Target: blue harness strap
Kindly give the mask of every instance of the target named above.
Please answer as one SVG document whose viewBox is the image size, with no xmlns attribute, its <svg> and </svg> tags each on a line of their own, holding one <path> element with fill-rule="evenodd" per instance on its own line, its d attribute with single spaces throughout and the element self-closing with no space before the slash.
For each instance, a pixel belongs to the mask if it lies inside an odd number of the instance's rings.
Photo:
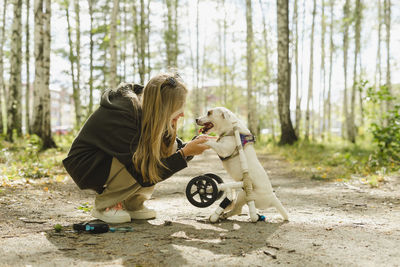
<svg viewBox="0 0 400 267">
<path fill-rule="evenodd" d="M 256 140 L 254 135 L 246 135 L 240 134 L 241 144 L 242 142 L 242 147 L 243 147 L 248 143 L 255 143 L 255 139 Z"/>
<path fill-rule="evenodd" d="M 246 144 L 251 143 L 255 143 L 256 139 L 254 135 L 248 135 L 240 134 L 239 132 L 240 136 L 242 147 L 245 147 Z M 231 155 L 227 157 L 223 157 L 219 156 L 219 158 L 223 161 L 227 160 L 238 155 L 239 155 L 239 151 L 237 147 L 236 147 L 234 151 Z"/>
</svg>

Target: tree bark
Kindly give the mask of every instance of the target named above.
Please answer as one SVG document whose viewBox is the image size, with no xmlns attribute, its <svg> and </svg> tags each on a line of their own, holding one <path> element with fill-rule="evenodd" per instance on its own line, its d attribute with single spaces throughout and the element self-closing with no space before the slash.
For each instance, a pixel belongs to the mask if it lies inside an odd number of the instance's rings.
<svg viewBox="0 0 400 267">
<path fill-rule="evenodd" d="M 228 26 L 227 23 L 227 12 L 225 4 L 225 0 L 222 0 L 223 7 L 224 11 L 223 28 L 223 67 L 222 71 L 223 77 L 223 88 L 224 94 L 223 101 L 224 105 L 227 105 L 228 103 L 228 94 L 227 75 L 228 68 L 227 63 L 227 48 L 226 39 Z"/>
<path fill-rule="evenodd" d="M 253 93 L 254 90 L 253 85 L 253 36 L 252 13 L 252 9 L 251 0 L 246 0 L 246 23 L 247 27 L 246 36 L 247 51 L 246 55 L 247 67 L 246 75 L 247 83 L 247 113 L 249 130 L 254 134 L 257 134 L 258 130 L 256 112 L 256 105 Z"/>
<path fill-rule="evenodd" d="M 32 128 L 33 132 L 42 139 L 42 149 L 56 147 L 56 145 L 52 138 L 51 133 L 50 97 L 49 85 L 50 73 L 50 52 L 51 48 L 50 44 L 51 38 L 50 34 L 51 24 L 51 0 L 46 0 L 44 4 L 42 0 L 35 0 L 35 37 L 34 35 L 35 43 L 35 72 L 34 105 L 34 123 Z"/>
<path fill-rule="evenodd" d="M 69 7 L 70 3 L 69 0 L 66 0 L 63 2 L 66 14 L 67 24 L 67 30 L 69 46 L 69 57 L 71 72 L 72 86 L 73 92 L 73 96 L 75 112 L 75 119 L 76 127 L 80 127 L 82 118 L 82 112 L 81 101 L 80 96 L 81 98 L 81 93 L 78 89 L 76 80 L 75 75 L 75 65 L 76 57 L 74 54 L 74 45 L 72 39 L 72 30 L 70 22 L 70 18 Z"/>
<path fill-rule="evenodd" d="M 327 128 L 326 130 L 328 134 L 328 140 L 330 140 L 331 132 L 331 102 L 332 82 L 333 62 L 334 45 L 333 38 L 333 34 L 334 24 L 333 26 L 334 20 L 334 6 L 335 0 L 330 0 L 330 10 L 331 14 L 330 19 L 330 46 L 329 51 L 330 49 L 329 62 L 329 87 L 327 97 L 327 104 L 326 102 L 327 110 Z"/>
<path fill-rule="evenodd" d="M 301 97 L 299 89 L 299 76 L 298 49 L 298 41 L 299 37 L 298 30 L 298 0 L 294 0 L 294 15 L 293 22 L 295 29 L 295 52 L 294 50 L 295 58 L 296 78 L 296 102 L 295 123 L 295 135 L 299 137 L 300 126 L 301 116 Z"/>
<path fill-rule="evenodd" d="M 391 30 L 391 0 L 384 0 L 384 17 L 386 32 L 386 84 L 389 94 L 392 95 L 391 75 L 390 54 L 390 50 Z M 386 104 L 386 112 L 390 111 L 392 107 L 392 101 L 388 100 Z"/>
<path fill-rule="evenodd" d="M 278 108 L 281 127 L 281 138 L 279 142 L 280 145 L 293 144 L 297 139 L 290 118 L 290 73 L 289 50 L 289 19 L 288 15 L 289 11 L 288 0 L 277 0 L 277 20 L 278 42 Z"/>
<path fill-rule="evenodd" d="M 7 139 L 13 142 L 13 131 L 15 130 L 18 136 L 20 136 L 22 132 L 22 123 L 21 100 L 21 77 L 22 55 L 22 38 L 21 34 L 22 28 L 21 16 L 22 8 L 22 0 L 14 0 L 14 16 L 12 25 L 11 48 L 11 52 L 10 56 L 11 60 L 10 69 L 9 96 L 8 102 L 7 131 Z"/>
<path fill-rule="evenodd" d="M 8 102 L 7 101 L 5 92 L 4 75 L 3 51 L 3 49 L 5 38 L 6 13 L 7 9 L 7 0 L 4 0 L 2 16 L 2 25 L 0 39 L 0 134 L 4 134 L 3 133 L 5 129 L 5 122 L 3 122 L 3 105 Z"/>
<path fill-rule="evenodd" d="M 173 0 L 166 0 L 167 12 L 167 22 L 165 35 L 166 53 L 166 62 L 167 68 L 173 67 L 173 62 L 172 43 L 172 36 L 173 32 L 172 27 L 172 5 L 171 1 Z"/>
<path fill-rule="evenodd" d="M 147 75 L 147 80 L 150 80 L 151 76 L 151 59 L 150 40 L 150 4 L 151 0 L 148 0 L 147 3 L 146 25 L 146 44 L 147 50 L 146 54 L 147 64 L 147 71 L 146 69 Z"/>
<path fill-rule="evenodd" d="M 382 85 L 382 80 L 381 55 L 381 51 L 382 33 L 381 35 L 382 29 L 382 8 L 381 0 L 378 0 L 378 33 L 377 54 L 377 60 L 375 74 L 375 86 L 376 90 L 380 90 Z M 384 105 L 383 100 L 380 104 L 380 117 L 384 117 Z M 382 120 L 381 125 L 383 125 L 383 121 Z"/>
<path fill-rule="evenodd" d="M 25 32 L 26 36 L 25 49 L 25 53 L 26 75 L 26 79 L 25 100 L 25 129 L 26 133 L 31 133 L 30 124 L 30 101 L 31 97 L 30 82 L 30 29 L 29 25 L 30 9 L 30 0 L 26 0 L 26 19 Z"/>
<path fill-rule="evenodd" d="M 90 29 L 89 36 L 90 40 L 89 49 L 89 59 L 90 63 L 89 76 L 89 100 L 88 111 L 88 115 L 92 114 L 93 110 L 93 51 L 94 47 L 93 34 L 93 21 L 94 19 L 93 14 L 94 16 L 93 7 L 93 0 L 88 0 L 89 11 L 90 21 Z"/>
<path fill-rule="evenodd" d="M 125 0 L 123 0 L 123 42 L 121 54 L 121 64 L 123 65 L 122 72 L 122 81 L 127 81 L 127 63 L 126 65 L 127 57 L 127 39 L 129 35 L 127 25 L 128 25 L 127 14 L 127 1 Z"/>
<path fill-rule="evenodd" d="M 325 104 L 326 86 L 326 82 L 325 75 L 326 77 L 325 64 L 325 36 L 326 32 L 325 11 L 325 0 L 322 0 L 321 15 L 321 63 L 320 67 L 321 73 L 322 78 L 321 76 L 320 82 L 322 83 L 322 92 L 320 92 L 319 111 L 319 119 L 320 123 L 319 128 L 321 135 L 321 139 L 324 140 L 326 124 L 326 108 Z"/>
<path fill-rule="evenodd" d="M 111 19 L 110 34 L 110 79 L 109 84 L 110 88 L 116 88 L 118 83 L 117 72 L 117 46 L 116 42 L 117 30 L 117 21 L 119 10 L 119 0 L 114 0 L 113 3 L 112 15 Z"/>
<path fill-rule="evenodd" d="M 133 33 L 132 38 L 133 36 L 132 52 L 133 62 L 132 66 L 133 72 L 134 77 L 136 77 L 137 71 L 139 64 L 139 41 L 138 22 L 138 15 L 136 3 L 136 0 L 134 0 L 132 4 L 132 21 Z"/>
<path fill-rule="evenodd" d="M 268 122 L 268 126 L 270 129 L 272 136 L 273 141 L 275 142 L 274 133 L 274 103 L 270 100 L 271 92 L 271 75 L 269 53 L 269 44 L 268 40 L 267 27 L 265 15 L 263 7 L 262 2 L 263 1 L 259 0 L 260 9 L 262 14 L 263 30 L 263 35 L 265 54 L 266 80 L 265 78 L 266 93 L 267 99 L 268 97 L 266 111 L 267 113 L 270 117 L 267 118 Z"/>
<path fill-rule="evenodd" d="M 357 70 L 358 56 L 360 52 L 360 35 L 361 13 L 361 0 L 356 0 L 355 13 L 355 47 L 354 58 L 353 79 L 353 83 L 351 96 L 350 117 L 348 132 L 348 136 L 350 141 L 353 143 L 357 142 L 356 141 L 356 136 L 355 113 L 355 101 L 357 85 L 357 80 L 358 76 Z"/>
<path fill-rule="evenodd" d="M 196 75 L 195 96 L 195 103 L 196 103 L 201 107 L 203 106 L 200 99 L 199 76 L 200 74 L 199 58 L 200 56 L 199 52 L 200 48 L 199 39 L 199 8 L 200 0 L 197 0 L 196 9 Z M 194 119 L 198 118 L 200 114 L 199 112 L 200 112 L 198 108 L 194 107 L 194 113 L 193 111 Z M 195 130 L 197 134 L 199 128 L 196 123 L 195 126 Z"/>
<path fill-rule="evenodd" d="M 80 59 L 80 49 L 81 45 L 80 36 L 80 11 L 79 0 L 74 0 L 75 17 L 76 27 L 76 41 L 75 45 L 76 49 L 76 85 L 77 91 L 81 92 L 80 83 L 81 66 Z M 83 113 L 81 116 L 82 117 Z"/>
<path fill-rule="evenodd" d="M 342 126 L 342 134 L 344 139 L 346 135 L 345 133 L 347 132 L 347 138 L 348 136 L 348 132 L 350 127 L 349 123 L 350 121 L 348 113 L 347 84 L 347 71 L 348 49 L 348 42 L 349 20 L 350 20 L 349 13 L 349 4 L 350 6 L 349 0 L 346 0 L 343 10 L 344 14 L 343 21 L 344 21 L 343 40 L 343 55 L 344 77 L 344 87 L 343 108 L 343 114 L 345 118 L 345 122 Z"/>
<path fill-rule="evenodd" d="M 139 64 L 139 72 L 140 80 L 141 84 L 144 84 L 145 80 L 145 72 L 146 67 L 145 63 L 146 55 L 146 24 L 145 11 L 145 7 L 144 0 L 140 0 L 140 30 L 139 35 L 140 33 L 139 42 L 140 46 L 139 47 L 139 59 L 140 57 Z"/>
<path fill-rule="evenodd" d="M 312 102 L 313 94 L 313 76 L 314 46 L 314 32 L 315 26 L 316 6 L 316 0 L 314 0 L 313 3 L 312 24 L 311 36 L 310 47 L 310 63 L 309 74 L 308 95 L 307 99 L 306 118 L 306 125 L 305 140 L 307 141 L 309 140 L 310 128 L 310 122 L 311 118 L 310 114 L 310 102 Z M 314 107 L 311 107 L 312 111 Z"/>
</svg>

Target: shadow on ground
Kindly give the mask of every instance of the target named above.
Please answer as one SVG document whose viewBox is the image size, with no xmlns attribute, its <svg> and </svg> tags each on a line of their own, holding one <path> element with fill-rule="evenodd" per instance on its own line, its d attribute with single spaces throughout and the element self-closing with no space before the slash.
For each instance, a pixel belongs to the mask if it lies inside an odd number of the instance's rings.
<svg viewBox="0 0 400 267">
<path fill-rule="evenodd" d="M 188 259 L 200 254 L 207 266 L 211 255 L 214 260 L 218 258 L 227 258 L 231 256 L 245 256 L 261 249 L 266 245 L 266 239 L 273 234 L 283 223 L 269 224 L 259 223 L 255 224 L 238 221 L 226 221 L 216 224 L 210 224 L 204 220 L 188 221 L 184 223 L 167 221 L 162 224 L 153 224 L 160 221 L 137 221 L 119 226 L 132 226 L 135 232 L 119 233 L 92 234 L 86 233 L 74 233 L 69 225 L 62 233 L 56 233 L 52 230 L 46 232 L 46 238 L 65 256 L 79 262 L 106 263 L 112 261 L 117 261 L 124 266 L 141 265 L 172 265 L 180 266 L 189 264 Z M 247 235 L 250 228 L 257 235 Z"/>
</svg>

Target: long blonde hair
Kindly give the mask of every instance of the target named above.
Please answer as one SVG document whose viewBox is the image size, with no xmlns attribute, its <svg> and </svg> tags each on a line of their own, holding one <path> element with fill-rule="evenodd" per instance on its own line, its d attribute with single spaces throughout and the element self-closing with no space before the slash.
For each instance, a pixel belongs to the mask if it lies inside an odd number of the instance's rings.
<svg viewBox="0 0 400 267">
<path fill-rule="evenodd" d="M 184 106 L 188 90 L 180 78 L 178 74 L 159 74 L 151 79 L 144 88 L 142 103 L 141 133 L 137 149 L 133 156 L 133 162 L 137 171 L 140 171 L 145 182 L 157 183 L 161 180 L 160 175 L 160 166 L 166 168 L 160 159 L 172 155 L 176 136 L 176 125 L 172 125 L 172 116 Z"/>
</svg>

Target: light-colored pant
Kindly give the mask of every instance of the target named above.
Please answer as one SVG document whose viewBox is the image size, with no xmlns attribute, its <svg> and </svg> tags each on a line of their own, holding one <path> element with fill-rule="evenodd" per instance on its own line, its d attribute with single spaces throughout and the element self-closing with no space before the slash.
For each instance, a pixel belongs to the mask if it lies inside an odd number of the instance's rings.
<svg viewBox="0 0 400 267">
<path fill-rule="evenodd" d="M 124 165 L 117 159 L 113 158 L 112 162 L 109 176 L 106 182 L 105 188 L 102 193 L 97 195 L 95 199 L 95 208 L 98 210 L 102 210 L 106 208 L 111 207 L 115 205 L 121 201 L 123 206 L 126 210 L 133 211 L 143 209 L 143 203 L 150 198 L 154 190 L 154 186 L 148 187 L 143 187 L 139 185 L 136 181 L 126 169 Z"/>
</svg>

